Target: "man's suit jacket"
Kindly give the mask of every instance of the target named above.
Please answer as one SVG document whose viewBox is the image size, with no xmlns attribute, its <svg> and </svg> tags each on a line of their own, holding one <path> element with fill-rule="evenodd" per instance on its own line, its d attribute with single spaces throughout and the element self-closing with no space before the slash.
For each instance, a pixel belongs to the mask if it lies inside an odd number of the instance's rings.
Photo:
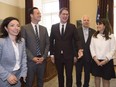
<svg viewBox="0 0 116 87">
<path fill-rule="evenodd" d="M 75 54 L 76 53 L 77 55 L 77 52 L 75 52 L 74 45 L 74 41 L 76 43 L 76 47 L 81 48 L 81 46 L 78 35 L 77 34 L 77 30 L 75 26 L 75 25 L 68 23 L 67 23 L 65 31 L 63 38 L 60 33 L 60 24 L 59 26 L 60 23 L 57 24 L 53 25 L 52 24 L 50 39 L 50 55 L 54 55 L 56 59 L 60 59 L 61 51 L 62 50 L 63 50 L 63 54 L 65 59 L 67 60 L 71 59 L 72 61 Z"/>
<path fill-rule="evenodd" d="M 8 37 L 6 38 L 0 38 L 0 80 L 6 81 L 5 80 L 7 79 L 10 74 L 12 74 L 14 67 L 16 63 L 16 59 L 14 49 L 10 38 Z M 26 59 L 27 57 L 25 47 L 25 43 L 23 38 L 22 37 L 22 41 L 18 43 L 19 53 L 19 59 L 21 68 L 19 69 L 20 71 L 19 79 L 21 77 L 26 77 L 27 71 L 27 63 L 26 65 L 27 61 Z"/>
<path fill-rule="evenodd" d="M 84 49 L 83 54 L 84 54 L 82 58 L 84 58 L 84 60 L 89 61 L 91 60 L 90 45 L 92 35 L 95 33 L 95 30 L 91 28 L 89 28 L 89 33 L 87 41 L 85 43 L 84 36 L 84 35 L 82 27 L 78 27 L 77 30 L 78 30 L 78 34 L 80 38 L 82 45 L 83 51 Z"/>
<path fill-rule="evenodd" d="M 32 58 L 36 56 L 36 36 L 34 30 L 32 26 L 32 24 L 28 24 L 24 26 L 22 26 L 21 32 L 22 36 L 25 40 L 26 44 L 26 47 L 28 59 L 30 61 L 32 61 Z M 46 28 L 40 25 L 39 26 L 39 34 L 40 38 L 39 36 L 40 40 L 40 50 L 43 57 L 46 58 L 48 54 L 49 48 L 49 39 L 48 35 L 47 30 Z"/>
</svg>

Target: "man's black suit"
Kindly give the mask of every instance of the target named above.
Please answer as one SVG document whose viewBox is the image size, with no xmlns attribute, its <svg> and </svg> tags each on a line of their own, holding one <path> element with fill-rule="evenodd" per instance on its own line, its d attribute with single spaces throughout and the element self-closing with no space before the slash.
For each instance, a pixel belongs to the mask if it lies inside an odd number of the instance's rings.
<svg viewBox="0 0 116 87">
<path fill-rule="evenodd" d="M 64 69 L 65 67 L 66 75 L 66 87 L 72 87 L 72 76 L 73 62 L 75 53 L 74 48 L 74 42 L 76 43 L 76 47 L 81 48 L 78 35 L 77 34 L 77 30 L 75 26 L 75 25 L 68 23 L 67 22 L 66 27 L 64 35 L 62 36 L 60 32 L 60 23 L 54 25 L 52 25 L 50 39 L 50 54 L 53 55 L 54 55 L 55 59 L 55 63 L 57 71 L 58 71 L 58 75 L 59 87 L 64 87 Z M 63 52 L 63 53 L 61 52 L 62 50 Z"/>
<path fill-rule="evenodd" d="M 84 83 L 83 87 L 89 87 L 90 73 L 91 59 L 92 59 L 90 51 L 90 46 L 89 48 L 90 44 L 91 38 L 93 34 L 95 31 L 94 29 L 90 28 L 88 30 L 88 38 L 86 42 L 85 43 L 84 36 L 84 35 L 82 27 L 78 27 L 77 31 L 78 29 L 78 34 L 80 38 L 82 44 L 83 54 L 82 58 L 78 59 L 77 63 L 76 64 L 76 79 L 77 87 L 81 87 L 82 83 L 81 82 L 82 70 L 84 66 Z"/>
</svg>

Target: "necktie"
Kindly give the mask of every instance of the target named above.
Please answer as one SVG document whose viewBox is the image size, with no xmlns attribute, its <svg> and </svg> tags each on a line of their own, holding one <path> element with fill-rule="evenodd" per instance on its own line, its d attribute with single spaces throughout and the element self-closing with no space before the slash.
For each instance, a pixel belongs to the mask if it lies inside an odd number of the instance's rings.
<svg viewBox="0 0 116 87">
<path fill-rule="evenodd" d="M 38 57 L 39 56 L 41 55 L 40 50 L 40 42 L 38 34 L 37 25 L 35 25 L 36 37 L 36 47 L 37 53 L 36 51 Z"/>
<path fill-rule="evenodd" d="M 61 34 L 63 37 L 64 33 L 64 25 L 62 25 Z"/>
</svg>

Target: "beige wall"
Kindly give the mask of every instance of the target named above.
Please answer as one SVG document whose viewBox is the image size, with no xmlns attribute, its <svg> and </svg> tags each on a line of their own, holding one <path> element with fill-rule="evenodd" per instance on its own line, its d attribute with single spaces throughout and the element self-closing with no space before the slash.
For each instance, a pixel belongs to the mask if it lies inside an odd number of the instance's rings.
<svg viewBox="0 0 116 87">
<path fill-rule="evenodd" d="M 89 16 L 91 20 L 90 21 L 90 25 L 92 28 L 96 28 L 96 21 L 95 23 L 96 18 L 96 14 L 97 4 L 97 0 L 70 0 L 70 21 L 75 24 L 76 24 L 76 20 L 80 20 L 83 15 L 88 15 Z"/>
<path fill-rule="evenodd" d="M 19 17 L 21 24 L 21 25 L 25 25 L 25 8 L 20 8 L 19 11 Z"/>
<path fill-rule="evenodd" d="M 25 16 L 25 12 L 24 8 L 20 8 L 19 6 L 16 6 L 8 4 L 1 2 L 0 3 L 0 12 L 1 10 L 0 16 L 0 20 L 2 20 L 7 17 L 10 16 L 17 17 L 20 21 L 22 26 L 24 23 Z"/>
<path fill-rule="evenodd" d="M 15 6 L 10 5 L 2 3 L 1 1 L 0 4 L 0 11 L 1 11 L 0 15 L 0 19 L 3 19 L 9 16 L 12 16 L 20 18 L 19 17 L 19 8 Z"/>
<path fill-rule="evenodd" d="M 76 24 L 76 20 L 80 20 L 83 15 L 87 15 L 89 16 L 91 20 L 90 21 L 90 26 L 93 28 L 97 27 L 96 26 L 95 19 L 96 21 L 96 14 L 97 4 L 97 0 L 70 0 L 70 17 L 71 23 L 72 23 Z M 7 4 L 6 4 L 2 2 L 1 1 L 2 1 L 4 0 L 0 0 L 0 12 L 1 10 L 0 19 L 3 19 L 8 16 L 13 16 L 19 18 L 19 21 L 20 19 L 22 25 L 25 24 L 25 0 L 12 0 L 12 4 L 10 1 L 11 5 L 9 3 L 8 5 L 9 1 L 8 3 L 9 0 L 7 1 Z M 17 6 L 16 4 L 17 2 Z"/>
</svg>

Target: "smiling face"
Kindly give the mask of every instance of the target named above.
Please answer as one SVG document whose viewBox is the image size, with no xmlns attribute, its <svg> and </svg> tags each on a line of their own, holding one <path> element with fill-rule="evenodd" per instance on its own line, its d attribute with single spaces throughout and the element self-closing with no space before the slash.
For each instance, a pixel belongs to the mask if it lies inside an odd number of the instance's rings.
<svg viewBox="0 0 116 87">
<path fill-rule="evenodd" d="M 18 21 L 16 20 L 11 20 L 13 21 L 9 22 L 8 26 L 6 27 L 5 28 L 8 33 L 9 36 L 17 36 L 19 34 L 20 30 L 20 25 Z"/>
<path fill-rule="evenodd" d="M 61 23 L 66 23 L 68 20 L 69 16 L 69 12 L 68 11 L 64 9 L 64 11 L 63 9 L 59 15 Z"/>
<path fill-rule="evenodd" d="M 100 33 L 104 33 L 103 32 L 105 28 L 104 24 L 102 23 L 98 23 L 97 26 L 97 31 L 99 31 Z"/>
<path fill-rule="evenodd" d="M 82 23 L 83 27 L 88 28 L 89 28 L 89 21 L 90 21 L 88 16 L 83 16 L 82 19 Z"/>
</svg>

